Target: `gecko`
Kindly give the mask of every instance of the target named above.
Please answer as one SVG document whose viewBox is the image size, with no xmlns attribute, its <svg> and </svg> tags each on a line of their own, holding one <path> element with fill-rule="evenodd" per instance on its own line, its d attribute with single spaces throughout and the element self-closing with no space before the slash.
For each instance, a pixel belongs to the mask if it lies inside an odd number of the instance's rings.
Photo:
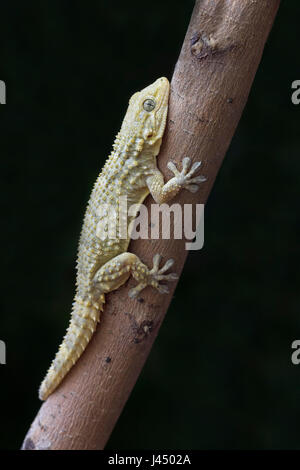
<svg viewBox="0 0 300 470">
<path fill-rule="evenodd" d="M 88 204 L 80 237 L 77 261 L 76 291 L 72 308 L 70 322 L 60 347 L 39 389 L 39 398 L 44 401 L 55 390 L 84 351 L 96 329 L 105 301 L 105 294 L 117 289 L 132 276 L 138 284 L 128 292 L 131 298 L 137 298 L 140 292 L 147 286 L 151 286 L 161 293 L 168 293 L 167 282 L 177 279 L 176 273 L 166 273 L 174 265 L 174 260 L 170 259 L 161 267 L 161 254 L 154 254 L 152 268 L 147 267 L 135 254 L 127 251 L 130 240 L 130 232 L 124 237 L 117 236 L 111 239 L 104 239 L 97 234 L 97 227 L 103 222 L 104 212 L 99 211 L 101 205 L 109 204 L 118 209 L 120 196 L 126 196 L 129 204 L 141 204 L 150 193 L 157 204 L 167 203 L 183 188 L 193 192 L 198 190 L 199 184 L 206 180 L 205 176 L 195 175 L 202 162 L 191 163 L 190 157 L 183 158 L 181 172 L 177 168 L 174 162 L 169 161 L 167 166 L 175 176 L 164 184 L 164 177 L 157 166 L 157 159 L 166 125 L 170 87 L 168 78 L 162 77 L 132 96 L 119 132 L 113 144 L 113 149 L 95 183 Z M 128 218 L 128 227 L 133 216 Z"/>
</svg>

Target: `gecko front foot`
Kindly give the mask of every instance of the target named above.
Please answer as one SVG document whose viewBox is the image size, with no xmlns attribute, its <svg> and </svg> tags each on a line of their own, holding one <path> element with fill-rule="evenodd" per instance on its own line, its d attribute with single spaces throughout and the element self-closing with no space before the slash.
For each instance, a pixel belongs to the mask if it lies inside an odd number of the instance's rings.
<svg viewBox="0 0 300 470">
<path fill-rule="evenodd" d="M 162 256 L 157 253 L 153 258 L 153 268 L 146 273 L 146 274 L 142 272 L 141 274 L 138 272 L 134 274 L 135 279 L 140 281 L 138 285 L 129 291 L 129 297 L 136 298 L 141 291 L 147 286 L 151 286 L 157 289 L 161 293 L 168 293 L 169 291 L 168 286 L 164 284 L 160 284 L 160 281 L 164 281 L 177 280 L 178 278 L 177 274 L 173 273 L 168 274 L 164 274 L 174 263 L 174 259 L 169 259 L 164 265 L 163 267 L 159 268 L 159 266 Z"/>
<path fill-rule="evenodd" d="M 181 187 L 186 189 L 193 193 L 195 193 L 199 188 L 199 183 L 206 182 L 206 177 L 202 175 L 194 176 L 197 171 L 201 165 L 202 162 L 195 162 L 191 167 L 191 160 L 189 157 L 185 157 L 182 162 L 182 171 L 180 172 L 178 171 L 176 166 L 173 162 L 169 161 L 167 165 L 169 169 L 173 172 L 176 179 L 178 183 Z"/>
</svg>

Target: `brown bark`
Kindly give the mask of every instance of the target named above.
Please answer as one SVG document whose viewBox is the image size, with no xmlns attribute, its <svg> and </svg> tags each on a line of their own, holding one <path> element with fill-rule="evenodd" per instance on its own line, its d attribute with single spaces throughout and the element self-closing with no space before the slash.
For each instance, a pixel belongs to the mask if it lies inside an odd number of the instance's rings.
<svg viewBox="0 0 300 470">
<path fill-rule="evenodd" d="M 281 0 L 200 0 L 196 3 L 184 43 L 172 78 L 168 122 L 159 160 L 159 166 L 168 179 L 172 176 L 166 168 L 167 161 L 171 159 L 180 165 L 183 156 L 190 156 L 193 161 L 202 160 L 203 164 L 200 173 L 208 178 L 195 195 L 183 190 L 173 202 L 188 203 L 202 203 L 206 201 L 241 115 L 270 30 Z M 23 445 L 23 449 L 103 449 L 146 360 L 164 317 L 173 294 L 175 283 L 171 284 L 170 295 L 162 295 L 150 288 L 145 289 L 141 294 L 139 301 L 129 299 L 127 290 L 136 284 L 132 279 L 127 284 L 108 296 L 101 322 L 91 342 L 78 362 L 72 369 L 56 392 L 43 404 L 26 437 Z M 166 259 L 175 258 L 175 271 L 179 274 L 183 267 L 187 253 L 184 240 L 138 240 L 131 243 L 130 250 L 138 255 L 146 264 L 151 265 L 153 255 L 158 252 Z M 148 209 L 153 201 L 150 196 L 146 202 Z"/>
</svg>

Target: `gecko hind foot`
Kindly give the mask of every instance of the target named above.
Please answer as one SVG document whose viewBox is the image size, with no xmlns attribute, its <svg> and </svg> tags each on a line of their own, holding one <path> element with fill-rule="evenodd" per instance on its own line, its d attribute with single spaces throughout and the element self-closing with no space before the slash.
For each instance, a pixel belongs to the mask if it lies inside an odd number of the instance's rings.
<svg viewBox="0 0 300 470">
<path fill-rule="evenodd" d="M 206 181 L 208 179 L 202 175 L 194 176 L 197 171 L 200 167 L 202 163 L 201 161 L 196 162 L 191 165 L 191 160 L 189 157 L 185 157 L 182 161 L 182 170 L 183 171 L 179 172 L 175 164 L 171 161 L 168 162 L 167 167 L 173 172 L 175 177 L 178 179 L 178 183 L 181 187 L 186 189 L 193 193 L 197 192 L 199 188 L 199 184 Z"/>
<path fill-rule="evenodd" d="M 153 265 L 152 269 L 148 272 L 146 277 L 135 287 L 131 289 L 128 294 L 130 298 L 136 298 L 141 291 L 147 286 L 151 286 L 157 289 L 161 294 L 170 292 L 166 284 L 160 284 L 160 281 L 169 281 L 178 279 L 178 275 L 174 273 L 164 274 L 174 263 L 174 259 L 169 259 L 160 269 L 159 267 L 162 256 L 157 253 L 153 258 Z"/>
</svg>

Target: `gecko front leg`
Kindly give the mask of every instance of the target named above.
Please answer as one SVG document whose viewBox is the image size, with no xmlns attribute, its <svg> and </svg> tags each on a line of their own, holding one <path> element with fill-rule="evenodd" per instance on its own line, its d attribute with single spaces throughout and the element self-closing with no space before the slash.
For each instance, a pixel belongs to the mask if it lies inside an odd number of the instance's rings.
<svg viewBox="0 0 300 470">
<path fill-rule="evenodd" d="M 174 177 L 169 180 L 165 185 L 164 182 L 164 178 L 161 172 L 156 168 L 146 181 L 150 192 L 155 201 L 160 204 L 171 200 L 180 190 L 184 188 L 194 193 L 199 189 L 199 183 L 206 182 L 206 177 L 201 175 L 195 176 L 195 174 L 201 165 L 201 162 L 195 162 L 191 167 L 191 160 L 189 157 L 185 157 L 182 162 L 182 170 L 180 173 L 173 162 L 169 161 L 167 165 L 170 170 L 174 173 Z"/>
<path fill-rule="evenodd" d="M 168 281 L 178 279 L 178 277 L 175 273 L 163 274 L 175 263 L 171 259 L 167 261 L 163 267 L 159 269 L 159 265 L 162 257 L 160 255 L 156 254 L 153 259 L 153 268 L 149 269 L 134 253 L 126 252 L 115 257 L 103 265 L 97 272 L 94 277 L 94 285 L 97 296 L 110 292 L 118 288 L 127 281 L 127 280 L 131 274 L 134 279 L 138 281 L 138 285 L 129 291 L 129 296 L 133 298 L 137 297 L 140 292 L 147 286 L 151 286 L 155 288 L 161 293 L 168 293 L 168 287 L 164 284 L 159 283 L 162 281 Z"/>
</svg>

